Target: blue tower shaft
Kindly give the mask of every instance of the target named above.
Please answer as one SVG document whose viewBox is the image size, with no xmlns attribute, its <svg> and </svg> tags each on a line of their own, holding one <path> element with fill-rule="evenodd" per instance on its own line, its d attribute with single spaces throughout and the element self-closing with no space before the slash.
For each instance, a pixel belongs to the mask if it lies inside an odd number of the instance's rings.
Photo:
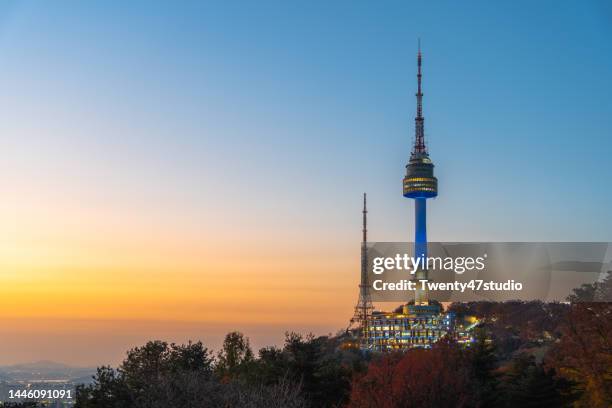
<svg viewBox="0 0 612 408">
<path fill-rule="evenodd" d="M 415 206 L 415 241 L 414 245 L 415 255 L 416 258 L 421 258 L 421 265 L 414 276 L 416 281 L 429 280 L 426 262 L 427 262 L 427 251 L 426 216 L 426 198 L 422 197 L 414 198 Z M 415 306 L 426 305 L 429 303 L 428 298 L 428 291 L 421 289 L 420 282 L 417 282 L 417 288 L 415 291 Z"/>
<path fill-rule="evenodd" d="M 415 257 L 424 257 L 424 263 L 427 256 L 427 243 L 426 220 L 426 198 L 415 198 L 415 241 L 414 245 Z"/>
</svg>

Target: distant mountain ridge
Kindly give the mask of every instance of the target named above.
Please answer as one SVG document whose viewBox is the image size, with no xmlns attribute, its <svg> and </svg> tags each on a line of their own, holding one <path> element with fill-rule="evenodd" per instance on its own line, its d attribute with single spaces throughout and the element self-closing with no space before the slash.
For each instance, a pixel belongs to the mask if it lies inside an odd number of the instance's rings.
<svg viewBox="0 0 612 408">
<path fill-rule="evenodd" d="M 54 369 L 73 369 L 78 367 L 70 366 L 66 364 L 49 360 L 41 360 L 33 362 L 13 364 L 11 365 L 0 366 L 0 369 L 17 370 L 24 370 L 39 369 L 43 370 Z"/>
<path fill-rule="evenodd" d="M 83 382 L 86 382 L 82 380 L 90 377 L 96 373 L 96 367 L 77 367 L 58 362 L 47 360 L 41 360 L 39 361 L 0 366 L 0 381 L 41 381 L 45 380 L 56 381 L 67 380 L 65 381 L 72 381 L 77 378 Z"/>
</svg>

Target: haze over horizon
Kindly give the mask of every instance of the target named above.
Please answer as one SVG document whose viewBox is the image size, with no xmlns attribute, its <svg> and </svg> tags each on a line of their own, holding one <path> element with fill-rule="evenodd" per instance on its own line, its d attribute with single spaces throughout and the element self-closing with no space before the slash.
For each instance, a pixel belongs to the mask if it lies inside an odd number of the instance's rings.
<svg viewBox="0 0 612 408">
<path fill-rule="evenodd" d="M 414 132 L 416 39 L 422 40 L 425 131 L 441 194 L 428 205 L 428 234 L 432 241 L 612 241 L 612 192 L 605 182 L 611 179 L 612 89 L 612 7 L 604 1 L 579 4 L 572 2 L 437 4 L 315 2 L 299 5 L 278 1 L 250 4 L 220 2 L 46 3 L 25 1 L 0 4 L 0 173 L 3 182 L 0 223 L 0 365 L 48 359 L 83 367 L 121 362 L 127 349 L 157 338 L 178 342 L 200 340 L 217 350 L 227 330 L 242 330 L 256 347 L 281 343 L 285 331 L 332 333 L 347 326 L 358 294 L 361 193 L 368 192 L 369 236 L 372 241 L 406 241 L 411 239 L 413 204 L 402 196 L 402 179 Z"/>
</svg>

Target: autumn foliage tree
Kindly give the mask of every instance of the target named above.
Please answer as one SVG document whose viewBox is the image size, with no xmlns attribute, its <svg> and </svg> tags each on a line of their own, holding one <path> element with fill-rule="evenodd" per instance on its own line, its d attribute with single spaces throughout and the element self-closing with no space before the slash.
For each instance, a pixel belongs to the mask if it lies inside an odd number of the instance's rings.
<svg viewBox="0 0 612 408">
<path fill-rule="evenodd" d="M 353 383 L 351 399 L 348 407 L 357 408 L 362 408 L 459 407 L 469 406 L 472 401 L 472 385 L 471 367 L 469 356 L 453 343 L 446 341 L 441 341 L 432 349 L 415 349 L 402 354 L 387 354 L 372 362 L 366 374 L 356 378 Z"/>
<path fill-rule="evenodd" d="M 562 323 L 562 335 L 559 342 L 555 344 L 546 359 L 548 366 L 555 369 L 560 375 L 576 383 L 575 393 L 580 394 L 580 398 L 575 405 L 579 407 L 612 407 L 612 303 L 577 303 L 572 305 L 569 313 Z"/>
</svg>

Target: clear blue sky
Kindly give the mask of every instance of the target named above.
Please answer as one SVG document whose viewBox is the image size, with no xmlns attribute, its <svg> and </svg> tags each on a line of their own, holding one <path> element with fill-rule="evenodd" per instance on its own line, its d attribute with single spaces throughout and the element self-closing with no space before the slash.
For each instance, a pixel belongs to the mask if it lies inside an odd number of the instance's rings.
<svg viewBox="0 0 612 408">
<path fill-rule="evenodd" d="M 401 181 L 413 134 L 416 41 L 423 38 L 426 135 L 440 184 L 440 197 L 430 204 L 430 240 L 612 240 L 612 165 L 612 9 L 607 2 L 418 2 L 163 2 L 4 2 L 0 14 L 0 121 L 2 160 L 16 182 L 34 182 L 65 194 L 92 194 L 111 205 L 151 203 L 151 211 L 180 212 L 183 221 L 208 212 L 231 212 L 233 221 L 259 229 L 269 223 L 293 229 L 309 228 L 313 234 L 338 233 L 341 239 L 358 238 L 360 193 L 370 193 L 373 240 L 408 240 L 413 206 L 401 197 Z"/>
</svg>

